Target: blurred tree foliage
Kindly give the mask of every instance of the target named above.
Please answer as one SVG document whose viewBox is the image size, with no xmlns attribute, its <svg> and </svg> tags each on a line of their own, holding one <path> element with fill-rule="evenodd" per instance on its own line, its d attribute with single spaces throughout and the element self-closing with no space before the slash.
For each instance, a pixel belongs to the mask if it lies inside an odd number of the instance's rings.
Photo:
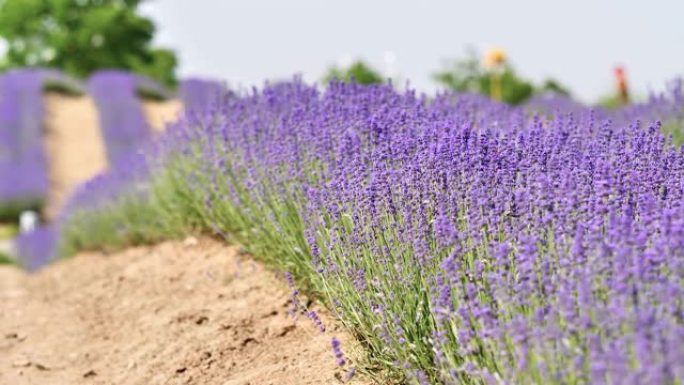
<svg viewBox="0 0 684 385">
<path fill-rule="evenodd" d="M 486 95 L 490 94 L 492 78 L 492 72 L 482 65 L 478 54 L 474 51 L 470 51 L 465 59 L 455 61 L 447 68 L 435 74 L 434 79 L 441 84 L 454 91 L 479 93 Z M 549 79 L 537 87 L 530 81 L 519 76 L 509 64 L 505 63 L 499 74 L 501 85 L 501 100 L 510 104 L 518 104 L 525 101 L 535 93 L 554 92 L 566 95 L 570 94 L 568 90 L 555 80 Z"/>
<path fill-rule="evenodd" d="M 153 47 L 151 43 L 156 28 L 151 20 L 138 14 L 138 7 L 143 0 L 0 0 L 0 36 L 7 44 L 6 54 L 0 61 L 0 70 L 16 67 L 48 67 L 57 68 L 77 77 L 85 77 L 99 69 L 120 69 L 133 71 L 150 77 L 167 85 L 174 85 L 176 81 L 175 72 L 177 61 L 174 53 L 170 50 Z"/>
<path fill-rule="evenodd" d="M 360 84 L 375 84 L 384 82 L 382 75 L 377 71 L 362 61 L 358 60 L 346 68 L 342 68 L 334 67 L 330 68 L 324 79 L 325 83 L 327 83 L 334 79 L 340 80 L 348 83 L 351 79 Z"/>
<path fill-rule="evenodd" d="M 571 96 L 569 89 L 568 89 L 557 81 L 553 79 L 546 79 L 541 86 L 537 88 L 536 92 L 551 92 L 567 96 Z"/>
</svg>

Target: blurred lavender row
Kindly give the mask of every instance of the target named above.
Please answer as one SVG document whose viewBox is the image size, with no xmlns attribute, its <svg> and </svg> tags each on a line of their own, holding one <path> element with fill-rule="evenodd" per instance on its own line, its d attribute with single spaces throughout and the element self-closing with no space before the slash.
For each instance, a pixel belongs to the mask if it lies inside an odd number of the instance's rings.
<svg viewBox="0 0 684 385">
<path fill-rule="evenodd" d="M 46 88 L 69 90 L 76 93 L 82 89 L 79 83 L 57 71 L 44 69 L 13 70 L 0 76 L 0 220 L 16 221 L 20 213 L 29 210 L 40 210 L 47 196 L 49 186 L 46 159 L 43 146 L 44 115 L 43 100 L 43 93 Z M 56 233 L 50 228 L 33 229 L 35 222 L 30 232 L 16 239 L 14 248 L 22 257 L 21 262 L 28 268 L 34 268 L 46 262 L 54 252 Z M 33 213 L 33 222 L 37 221 L 37 215 Z"/>
<path fill-rule="evenodd" d="M 42 146 L 43 114 L 42 94 L 43 90 L 43 71 L 27 70 L 9 72 L 0 77 L 0 182 L 0 203 L 4 206 L 14 206 L 15 210 L 38 205 L 46 197 L 48 186 L 48 180 L 44 154 Z"/>
<path fill-rule="evenodd" d="M 88 88 L 97 106 L 101 131 L 104 139 L 108 159 L 110 163 L 115 163 L 151 135 L 150 128 L 145 116 L 138 96 L 139 76 L 130 73 L 118 71 L 102 71 L 95 74 L 89 79 Z"/>
<path fill-rule="evenodd" d="M 20 212 L 27 210 L 40 211 L 48 193 L 48 175 L 43 143 L 44 116 L 43 93 L 47 90 L 77 94 L 85 92 L 83 85 L 77 81 L 64 75 L 58 71 L 46 69 L 13 70 L 0 76 L 0 182 L 0 220 L 17 222 Z M 117 164 L 119 169 L 139 169 L 121 166 L 132 161 L 151 136 L 140 102 L 140 95 L 162 99 L 174 97 L 172 93 L 157 83 L 144 77 L 120 71 L 103 71 L 93 75 L 88 83 L 88 89 L 96 101 L 108 157 L 111 164 Z M 33 234 L 28 234 L 17 239 L 17 247 L 22 261 L 27 267 L 36 268 L 52 259 L 56 243 L 54 234 L 58 230 L 46 227 Z M 197 81 L 190 79 L 183 83 L 194 84 L 192 92 L 184 94 L 184 101 L 190 105 L 199 105 L 208 101 L 223 90 L 219 83 L 207 80 Z"/>
<path fill-rule="evenodd" d="M 684 102 L 684 79 L 676 78 L 667 83 L 665 92 L 657 93 L 651 92 L 645 102 L 626 105 L 616 109 L 608 109 L 598 106 L 587 107 L 567 96 L 553 93 L 541 94 L 532 97 L 523 105 L 524 109 L 533 113 L 552 114 L 572 113 L 578 116 L 591 112 L 598 119 L 608 119 L 621 124 L 628 124 L 638 120 L 651 120 L 660 119 L 663 124 L 684 124 L 684 110 L 680 109 Z"/>
<path fill-rule="evenodd" d="M 46 198 L 48 187 L 48 176 L 42 138 L 44 121 L 43 92 L 46 87 L 57 87 L 65 89 L 79 90 L 81 84 L 57 71 L 44 69 L 12 70 L 0 76 L 0 182 L 0 219 L 14 217 L 23 209 L 38 209 Z"/>
<path fill-rule="evenodd" d="M 186 111 L 192 111 L 207 108 L 218 103 L 224 97 L 228 91 L 225 84 L 212 80 L 195 78 L 182 80 L 179 87 L 179 95 Z"/>
</svg>

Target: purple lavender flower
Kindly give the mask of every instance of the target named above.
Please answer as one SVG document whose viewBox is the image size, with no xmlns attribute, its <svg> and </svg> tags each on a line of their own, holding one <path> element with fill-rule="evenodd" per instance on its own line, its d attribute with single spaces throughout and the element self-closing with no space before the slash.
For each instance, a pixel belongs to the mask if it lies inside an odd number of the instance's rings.
<svg viewBox="0 0 684 385">
<path fill-rule="evenodd" d="M 356 373 L 356 369 L 355 367 L 351 367 L 346 371 L 344 379 L 345 379 L 345 382 L 347 382 L 351 381 L 354 377 Z"/>
<path fill-rule="evenodd" d="M 290 272 L 284 272 L 284 276 L 291 291 L 290 300 L 291 303 L 288 312 L 291 317 L 295 317 L 297 313 L 300 309 L 302 305 L 301 304 L 299 298 L 299 291 L 295 285 L 294 278 Z"/>
<path fill-rule="evenodd" d="M 321 333 L 325 333 L 326 330 L 325 326 L 320 318 L 316 312 L 312 310 L 311 310 L 307 312 L 307 317 L 313 322 L 316 327 Z"/>
<path fill-rule="evenodd" d="M 334 336 L 331 340 L 331 346 L 336 360 L 336 364 L 339 366 L 345 366 L 346 364 L 345 356 L 341 348 L 341 342 L 335 337 Z"/>
</svg>

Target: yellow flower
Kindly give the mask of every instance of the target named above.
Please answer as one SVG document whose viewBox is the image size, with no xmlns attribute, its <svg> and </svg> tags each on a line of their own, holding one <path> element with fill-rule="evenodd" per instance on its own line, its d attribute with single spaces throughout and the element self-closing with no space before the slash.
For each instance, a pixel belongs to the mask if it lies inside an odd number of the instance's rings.
<svg viewBox="0 0 684 385">
<path fill-rule="evenodd" d="M 488 51 L 484 56 L 483 60 L 485 67 L 492 69 L 498 67 L 506 61 L 506 55 L 505 51 L 499 48 L 493 48 Z"/>
</svg>

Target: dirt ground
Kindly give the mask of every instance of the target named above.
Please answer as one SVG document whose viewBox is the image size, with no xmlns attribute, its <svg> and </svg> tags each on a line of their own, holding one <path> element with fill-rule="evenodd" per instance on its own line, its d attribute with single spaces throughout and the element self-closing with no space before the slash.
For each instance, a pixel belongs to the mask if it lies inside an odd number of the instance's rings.
<svg viewBox="0 0 684 385">
<path fill-rule="evenodd" d="M 0 385 L 51 384 L 161 384 L 278 385 L 334 384 L 343 382 L 346 371 L 336 365 L 330 345 L 333 335 L 340 339 L 346 354 L 353 357 L 358 350 L 348 335 L 318 308 L 327 329 L 323 335 L 309 319 L 300 314 L 296 319 L 288 314 L 290 292 L 282 279 L 241 253 L 239 248 L 207 239 L 188 238 L 184 241 L 167 242 L 153 247 L 139 247 L 115 254 L 87 253 L 49 266 L 31 276 L 10 267 L 0 267 Z M 357 375 L 349 383 L 372 383 Z"/>
<path fill-rule="evenodd" d="M 107 158 L 103 138 L 100 131 L 96 106 L 91 98 L 87 96 L 66 96 L 56 93 L 46 93 L 44 97 L 45 115 L 45 132 L 43 142 L 47 159 L 50 188 L 44 215 L 48 220 L 54 219 L 76 186 L 105 170 L 107 166 Z"/>
<path fill-rule="evenodd" d="M 175 121 L 179 118 L 183 108 L 181 101 L 177 99 L 172 99 L 165 101 L 160 101 L 142 100 L 142 107 L 148 122 L 153 130 L 151 131 L 158 133 L 163 131 L 166 124 Z"/>
</svg>

